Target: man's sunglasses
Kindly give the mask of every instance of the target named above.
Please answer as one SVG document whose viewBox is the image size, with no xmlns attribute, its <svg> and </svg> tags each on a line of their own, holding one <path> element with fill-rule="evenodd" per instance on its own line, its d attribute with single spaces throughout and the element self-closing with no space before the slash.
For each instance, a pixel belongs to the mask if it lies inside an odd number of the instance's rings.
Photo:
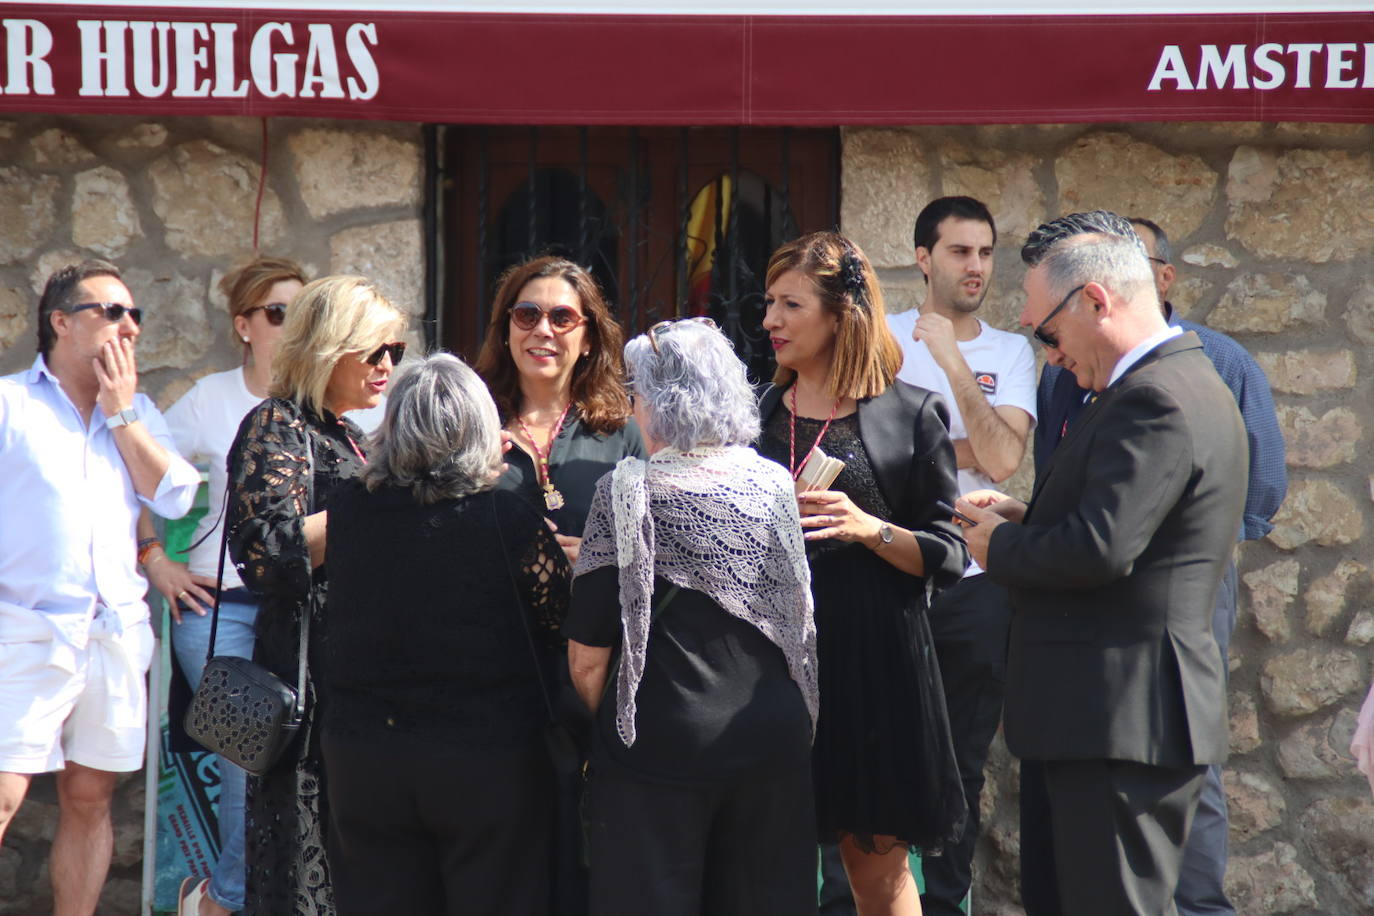
<svg viewBox="0 0 1374 916">
<path fill-rule="evenodd" d="M 1048 348 L 1057 349 L 1059 345 L 1058 337 L 1051 332 L 1044 330 L 1046 324 L 1050 321 L 1065 307 L 1075 294 L 1084 289 L 1087 284 L 1081 284 L 1069 292 L 1061 301 L 1036 327 L 1033 332 L 1035 338 Z"/>
<path fill-rule="evenodd" d="M 253 306 L 240 314 L 246 319 L 259 310 L 263 311 L 269 323 L 274 326 L 281 326 L 284 322 L 286 315 L 287 305 L 283 303 L 269 303 L 269 304 Z"/>
<path fill-rule="evenodd" d="M 408 346 L 403 342 L 384 343 L 366 357 L 364 362 L 372 366 L 378 365 L 386 354 L 390 354 L 393 366 L 400 363 Z"/>
<path fill-rule="evenodd" d="M 582 324 L 587 318 L 569 306 L 558 305 L 546 310 L 531 302 L 521 302 L 512 306 L 509 310 L 511 320 L 520 329 L 526 331 L 533 330 L 547 314 L 551 329 L 556 333 L 566 334 Z"/>
<path fill-rule="evenodd" d="M 118 303 L 106 302 L 102 303 L 86 303 L 73 306 L 66 310 L 71 313 L 91 309 L 100 309 L 105 318 L 111 322 L 119 322 L 126 313 L 131 317 L 135 325 L 141 325 L 142 309 L 135 307 L 128 307 Z"/>
</svg>

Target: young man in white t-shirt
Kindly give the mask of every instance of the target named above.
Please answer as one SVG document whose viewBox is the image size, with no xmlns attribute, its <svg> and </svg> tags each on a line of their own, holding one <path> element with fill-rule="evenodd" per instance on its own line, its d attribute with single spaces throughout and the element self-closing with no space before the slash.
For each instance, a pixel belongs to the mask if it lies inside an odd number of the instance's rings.
<svg viewBox="0 0 1374 916">
<path fill-rule="evenodd" d="M 992 273 L 996 228 L 986 205 L 970 197 L 942 197 L 928 204 L 916 219 L 914 234 L 916 260 L 926 279 L 928 293 L 921 308 L 889 317 L 889 325 L 905 351 L 899 379 L 941 393 L 949 406 L 961 491 L 995 487 L 1018 469 L 1035 419 L 1036 387 L 1034 356 L 1025 337 L 990 327 L 975 315 L 985 299 Z M 1010 610 L 1004 589 L 990 582 L 974 564 L 959 584 L 938 596 L 929 612 L 950 715 L 951 733 L 971 816 L 963 840 L 940 856 L 922 862 L 927 887 L 921 902 L 926 916 L 955 915 L 970 886 L 984 764 L 1002 709 Z"/>
</svg>

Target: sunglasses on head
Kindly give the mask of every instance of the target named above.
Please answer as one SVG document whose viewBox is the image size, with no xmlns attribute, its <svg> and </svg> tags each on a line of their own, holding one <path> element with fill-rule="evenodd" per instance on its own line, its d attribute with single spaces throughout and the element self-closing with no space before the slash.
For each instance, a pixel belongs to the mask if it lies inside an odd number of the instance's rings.
<svg viewBox="0 0 1374 916">
<path fill-rule="evenodd" d="M 393 366 L 400 363 L 406 350 L 406 343 L 402 342 L 383 343 L 363 360 L 369 365 L 376 366 L 389 352 Z"/>
<path fill-rule="evenodd" d="M 86 303 L 73 306 L 66 310 L 72 313 L 90 309 L 100 309 L 105 318 L 111 322 L 119 322 L 127 312 L 136 325 L 141 325 L 142 312 L 140 308 L 127 306 L 117 303 L 105 302 L 103 303 Z"/>
<path fill-rule="evenodd" d="M 287 305 L 283 303 L 269 303 L 269 304 L 253 306 L 241 313 L 246 319 L 259 310 L 263 311 L 269 323 L 275 326 L 281 326 L 285 321 Z"/>
<path fill-rule="evenodd" d="M 647 334 L 653 351 L 656 355 L 660 354 L 658 339 L 658 335 L 668 329 L 673 325 L 680 322 L 692 322 L 704 325 L 712 329 L 718 329 L 717 325 L 711 318 L 704 316 L 696 316 L 677 319 L 672 319 L 661 321 L 650 327 Z"/>
<path fill-rule="evenodd" d="M 1087 284 L 1081 284 L 1069 292 L 1061 301 L 1036 327 L 1033 332 L 1035 338 L 1048 348 L 1057 349 L 1059 345 L 1058 337 L 1051 332 L 1044 330 L 1046 324 L 1050 321 L 1065 307 L 1075 294 L 1084 289 Z"/>
<path fill-rule="evenodd" d="M 512 306 L 509 310 L 511 320 L 519 329 L 527 331 L 534 329 L 547 314 L 551 330 L 557 333 L 567 333 L 579 326 L 587 319 L 572 307 L 560 305 L 546 310 L 531 302 L 521 302 Z"/>
</svg>

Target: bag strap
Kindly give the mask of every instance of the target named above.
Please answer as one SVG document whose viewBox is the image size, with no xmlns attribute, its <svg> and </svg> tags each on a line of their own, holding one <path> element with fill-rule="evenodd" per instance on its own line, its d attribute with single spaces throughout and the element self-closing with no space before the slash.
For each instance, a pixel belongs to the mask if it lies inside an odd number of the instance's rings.
<svg viewBox="0 0 1374 916">
<path fill-rule="evenodd" d="M 514 606 L 521 623 L 530 652 L 535 672 L 550 722 L 557 722 L 551 696 L 544 674 L 544 670 L 529 624 L 529 617 L 522 594 L 519 589 L 511 559 L 506 543 L 499 513 L 496 508 L 496 501 L 493 491 L 489 491 L 493 519 L 515 602 Z"/>
<path fill-rule="evenodd" d="M 207 650 L 206 660 L 207 664 L 214 656 L 214 652 L 221 599 L 222 586 L 227 550 L 227 519 L 222 531 L 215 590 L 215 597 L 213 607 L 211 628 Z M 222 502 L 221 515 L 226 511 L 229 497 L 229 488 L 226 483 L 225 493 Z"/>
</svg>

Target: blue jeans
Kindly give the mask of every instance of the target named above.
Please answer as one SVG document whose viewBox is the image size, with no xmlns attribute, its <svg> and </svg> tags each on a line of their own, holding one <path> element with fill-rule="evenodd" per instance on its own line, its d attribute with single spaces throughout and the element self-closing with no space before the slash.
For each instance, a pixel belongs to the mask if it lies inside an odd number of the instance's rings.
<svg viewBox="0 0 1374 916">
<path fill-rule="evenodd" d="M 245 854 L 245 804 L 246 772 L 219 756 L 220 789 L 218 812 L 220 855 L 211 875 L 209 895 L 215 902 L 233 912 L 244 907 L 246 877 Z M 250 593 L 243 589 L 230 589 L 222 593 L 215 643 L 215 654 L 252 658 L 254 645 L 254 624 L 258 609 Z M 202 617 L 182 609 L 182 623 L 172 627 L 172 643 L 177 659 L 193 689 L 197 686 L 204 670 L 211 626 L 211 615 Z"/>
</svg>

